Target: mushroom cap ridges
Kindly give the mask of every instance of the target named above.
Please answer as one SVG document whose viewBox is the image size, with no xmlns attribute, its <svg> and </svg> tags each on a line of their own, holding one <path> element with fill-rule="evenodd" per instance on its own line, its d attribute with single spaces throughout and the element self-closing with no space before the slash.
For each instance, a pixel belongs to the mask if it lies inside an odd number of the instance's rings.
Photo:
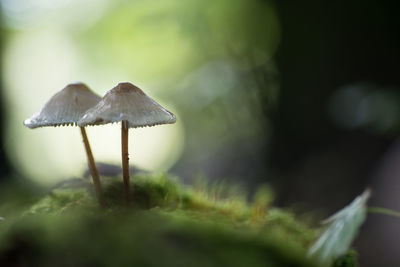
<svg viewBox="0 0 400 267">
<path fill-rule="evenodd" d="M 119 83 L 117 86 L 107 92 L 103 98 L 98 104 L 87 111 L 86 112 L 78 123 L 79 126 L 95 125 L 99 125 L 123 121 L 128 121 L 129 128 L 141 127 L 175 123 L 176 119 L 175 115 L 164 108 L 155 101 L 149 97 L 139 88 L 130 83 Z"/>
<path fill-rule="evenodd" d="M 92 92 L 84 83 L 72 83 L 65 87 L 48 100 L 39 112 L 35 114 L 30 118 L 24 121 L 24 125 L 30 128 L 33 128 L 49 126 L 53 126 L 76 125 L 79 120 L 86 111 L 98 103 L 101 99 L 101 97 Z"/>
</svg>

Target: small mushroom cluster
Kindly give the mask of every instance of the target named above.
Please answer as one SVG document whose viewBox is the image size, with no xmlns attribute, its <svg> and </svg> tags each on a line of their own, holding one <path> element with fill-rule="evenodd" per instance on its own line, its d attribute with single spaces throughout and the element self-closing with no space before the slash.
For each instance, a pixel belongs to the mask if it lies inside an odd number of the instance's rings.
<svg viewBox="0 0 400 267">
<path fill-rule="evenodd" d="M 92 125 L 100 125 L 117 122 L 121 122 L 121 144 L 124 190 L 125 200 L 129 201 L 129 168 L 128 145 L 128 132 L 129 128 L 133 128 L 175 123 L 176 119 L 175 115 L 164 108 L 155 101 L 145 94 L 142 90 L 130 83 L 120 83 L 115 87 L 107 92 L 103 98 L 100 97 L 94 93 L 83 83 L 76 83 L 70 84 L 57 93 L 45 104 L 41 110 L 30 118 L 24 121 L 24 125 L 32 129 L 40 127 L 53 126 L 60 126 L 75 125 L 79 126 L 82 136 L 97 198 L 102 204 L 102 190 L 99 176 L 87 136 L 85 126 Z"/>
</svg>

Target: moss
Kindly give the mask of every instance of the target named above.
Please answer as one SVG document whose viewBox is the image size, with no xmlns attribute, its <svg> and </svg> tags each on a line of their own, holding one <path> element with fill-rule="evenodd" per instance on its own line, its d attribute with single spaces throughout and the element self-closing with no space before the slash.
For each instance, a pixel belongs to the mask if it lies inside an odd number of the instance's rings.
<svg viewBox="0 0 400 267">
<path fill-rule="evenodd" d="M 356 251 L 352 250 L 350 250 L 347 254 L 339 258 L 334 262 L 333 267 L 357 267 L 358 265 L 358 260 L 357 262 L 358 256 L 358 255 Z"/>
<path fill-rule="evenodd" d="M 56 189 L 33 205 L 16 220 L 0 222 L 0 233 L 0 266 L 91 266 L 279 266 L 317 266 L 305 256 L 307 249 L 319 232 L 298 221 L 292 213 L 271 207 L 273 196 L 269 187 L 261 187 L 249 204 L 246 196 L 235 187 L 230 187 L 224 184 L 209 184 L 204 182 L 191 187 L 184 187 L 174 178 L 161 174 L 136 176 L 131 189 L 130 204 L 126 205 L 123 200 L 123 188 L 121 179 L 110 178 L 103 181 L 105 206 L 100 207 L 93 197 L 93 193 L 82 189 Z M 355 266 L 353 265 L 334 265 L 338 266 Z"/>
</svg>

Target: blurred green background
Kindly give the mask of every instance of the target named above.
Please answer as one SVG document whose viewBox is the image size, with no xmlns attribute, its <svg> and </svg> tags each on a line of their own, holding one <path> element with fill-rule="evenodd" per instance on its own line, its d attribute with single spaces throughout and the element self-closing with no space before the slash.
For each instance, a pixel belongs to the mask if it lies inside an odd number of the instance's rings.
<svg viewBox="0 0 400 267">
<path fill-rule="evenodd" d="M 144 89 L 147 93 L 175 113 L 179 119 L 177 125 L 133 130 L 131 144 L 132 162 L 140 168 L 153 171 L 167 170 L 178 163 L 189 178 L 202 172 L 202 165 L 222 151 L 232 150 L 236 143 L 248 143 L 234 148 L 242 151 L 241 157 L 251 154 L 255 146 L 269 134 L 269 128 L 260 123 L 264 111 L 270 109 L 277 99 L 277 81 L 273 80 L 267 96 L 260 96 L 260 89 L 266 86 L 256 79 L 255 67 L 267 68 L 263 72 L 270 74 L 276 72 L 272 58 L 279 43 L 280 35 L 279 23 L 271 3 L 240 1 L 184 1 L 168 0 L 161 3 L 142 1 L 56 1 L 3 1 L 4 23 L 7 33 L 4 48 L 4 95 L 7 110 L 13 110 L 6 128 L 7 149 L 12 160 L 22 172 L 40 182 L 54 182 L 55 177 L 66 177 L 80 174 L 85 164 L 85 155 L 81 153 L 82 145 L 76 129 L 41 129 L 37 131 L 26 131 L 20 122 L 37 112 L 49 97 L 68 83 L 74 81 L 83 81 L 101 96 L 121 81 L 129 81 Z M 119 127 L 113 126 L 89 128 L 89 134 L 97 161 L 119 163 Z M 31 157 L 40 152 L 41 157 Z"/>
<path fill-rule="evenodd" d="M 269 182 L 277 192 L 277 205 L 295 205 L 301 210 L 314 210 L 328 214 L 344 206 L 368 185 L 374 193 L 372 204 L 399 209 L 400 148 L 397 139 L 399 127 L 400 48 L 398 6 L 390 1 L 342 1 L 192 0 L 135 1 L 121 0 L 1 0 L 2 20 L 1 138 L 1 181 L 15 173 L 47 187 L 67 178 L 83 176 L 86 161 L 78 129 L 72 127 L 44 128 L 31 131 L 23 126 L 22 122 L 40 109 L 51 96 L 70 82 L 83 81 L 101 96 L 121 81 L 130 81 L 178 116 L 178 123 L 130 131 L 131 165 L 151 172 L 168 171 L 179 176 L 189 184 L 197 175 L 242 184 L 250 193 L 261 183 Z M 400 246 L 400 222 L 391 218 L 376 217 L 372 214 L 357 243 L 363 266 L 373 266 L 376 262 L 383 264 L 373 255 L 386 255 L 387 266 L 400 263 L 394 248 Z M 119 125 L 87 128 L 96 161 L 120 165 L 120 136 Z M 383 249 L 382 242 L 389 244 Z"/>
</svg>

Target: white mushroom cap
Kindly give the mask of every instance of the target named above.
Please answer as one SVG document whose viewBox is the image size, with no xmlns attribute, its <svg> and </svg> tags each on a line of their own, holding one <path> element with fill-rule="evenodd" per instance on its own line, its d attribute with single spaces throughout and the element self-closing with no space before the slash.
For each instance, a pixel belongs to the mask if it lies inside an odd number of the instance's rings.
<svg viewBox="0 0 400 267">
<path fill-rule="evenodd" d="M 101 101 L 95 106 L 87 111 L 78 123 L 79 126 L 95 125 L 99 125 L 123 121 L 128 121 L 129 128 L 141 127 L 175 123 L 176 119 L 175 115 L 171 113 L 145 94 L 142 90 L 130 83 L 119 83 L 117 86 L 107 92 Z"/>
<path fill-rule="evenodd" d="M 76 125 L 79 120 L 86 111 L 97 104 L 101 99 L 101 97 L 92 92 L 84 83 L 74 83 L 73 84 L 69 84 L 64 88 L 53 96 L 43 107 L 39 112 L 35 114 L 30 118 L 24 121 L 25 126 L 33 129 L 34 128 L 48 126 L 55 126 Z"/>
</svg>

